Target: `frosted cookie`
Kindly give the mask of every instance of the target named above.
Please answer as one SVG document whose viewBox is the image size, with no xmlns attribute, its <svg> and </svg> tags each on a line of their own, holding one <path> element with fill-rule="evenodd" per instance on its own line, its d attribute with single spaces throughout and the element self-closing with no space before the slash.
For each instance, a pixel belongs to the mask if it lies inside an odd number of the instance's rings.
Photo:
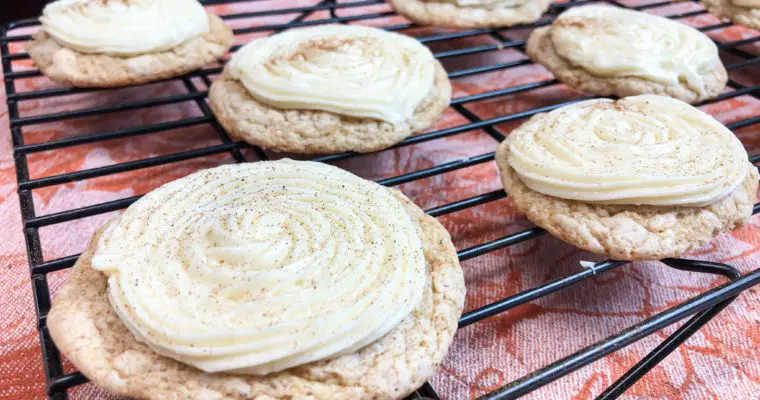
<svg viewBox="0 0 760 400">
<path fill-rule="evenodd" d="M 665 18 L 641 12 L 600 5 L 573 7 L 559 16 L 551 26 L 535 29 L 527 42 L 527 52 L 533 60 L 545 66 L 562 82 L 590 94 L 622 97 L 643 94 L 653 94 L 666 95 L 686 102 L 693 103 L 714 97 L 722 91 L 727 81 L 727 73 L 719 57 L 716 45 L 707 36 L 693 28 Z"/>
<path fill-rule="evenodd" d="M 26 49 L 43 74 L 56 81 L 78 87 L 113 87 L 144 83 L 179 76 L 195 70 L 223 56 L 232 45 L 233 37 L 232 31 L 216 16 L 206 12 L 202 5 L 195 0 L 58 0 L 46 6 L 40 18 L 41 28 L 26 45 Z"/>
<path fill-rule="evenodd" d="M 396 12 L 420 24 L 448 27 L 470 28 L 491 27 L 508 27 L 521 24 L 527 24 L 537 21 L 548 8 L 552 0 L 398 0 L 389 0 Z"/>
<path fill-rule="evenodd" d="M 210 88 L 209 98 L 212 109 L 221 124 L 234 137 L 272 150 L 311 154 L 349 151 L 366 152 L 381 150 L 401 141 L 412 134 L 432 126 L 448 105 L 451 95 L 451 86 L 445 70 L 426 47 L 413 38 L 369 27 L 338 25 L 329 25 L 294 30 L 255 40 L 241 48 L 232 58 L 221 75 Z"/>
<path fill-rule="evenodd" d="M 496 159 L 505 189 L 517 207 L 529 219 L 556 237 L 585 250 L 623 260 L 652 260 L 679 256 L 686 251 L 707 244 L 714 236 L 745 224 L 751 215 L 759 180 L 757 169 L 750 163 L 742 145 L 732 132 L 708 115 L 682 102 L 663 96 L 643 95 L 618 100 L 593 100 L 576 103 L 545 114 L 539 114 L 511 133 L 498 149 Z"/>
<path fill-rule="evenodd" d="M 140 398 L 228 399 L 329 399 L 400 398 L 416 389 L 433 374 L 452 341 L 463 306 L 465 292 L 463 273 L 447 230 L 399 193 L 329 165 L 286 160 L 224 166 L 195 173 L 150 192 L 99 231 L 77 263 L 71 276 L 54 299 L 47 323 L 56 345 L 91 381 L 115 394 Z"/>
<path fill-rule="evenodd" d="M 712 13 L 720 17 L 723 17 L 735 22 L 760 31 L 760 0 L 701 0 L 701 3 Z"/>
</svg>

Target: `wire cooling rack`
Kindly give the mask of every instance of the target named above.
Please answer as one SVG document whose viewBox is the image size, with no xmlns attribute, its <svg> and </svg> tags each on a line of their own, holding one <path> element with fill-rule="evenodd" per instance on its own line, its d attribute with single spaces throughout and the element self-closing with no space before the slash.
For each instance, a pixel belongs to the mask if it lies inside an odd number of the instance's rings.
<svg viewBox="0 0 760 400">
<path fill-rule="evenodd" d="M 175 80 L 182 83 L 186 90 L 184 94 L 139 101 L 125 101 L 117 105 L 101 106 L 30 116 L 20 116 L 19 104 L 26 101 L 96 91 L 92 89 L 55 88 L 18 92 L 16 81 L 41 76 L 37 69 L 14 69 L 14 63 L 28 59 L 27 53 L 9 51 L 9 43 L 27 41 L 31 36 L 10 32 L 39 25 L 36 19 L 12 22 L 0 30 L 0 46 L 22 217 L 38 323 L 47 392 L 50 399 L 67 399 L 67 390 L 88 381 L 80 372 L 65 373 L 59 353 L 49 335 L 45 321 L 51 303 L 47 274 L 74 266 L 78 254 L 45 261 L 39 233 L 40 228 L 125 208 L 137 200 L 136 196 L 45 215 L 36 215 L 32 194 L 34 190 L 77 181 L 183 161 L 215 154 L 229 153 L 237 163 L 250 161 L 243 150 L 249 149 L 259 159 L 267 159 L 267 153 L 261 149 L 232 141 L 214 119 L 205 101 L 207 92 L 194 83 L 199 79 L 208 87 L 212 77 L 221 72 L 221 67 L 206 68 Z M 728 265 L 685 259 L 666 259 L 661 262 L 670 268 L 726 276 L 729 281 L 506 385 L 483 397 L 493 399 L 517 398 L 627 345 L 687 317 L 692 317 L 600 395 L 601 400 L 616 398 L 725 307 L 742 291 L 760 282 L 760 269 L 744 275 Z M 66 149 L 72 146 L 140 135 L 148 135 L 172 129 L 205 124 L 211 126 L 218 135 L 218 144 L 186 151 L 32 179 L 28 167 L 28 156 L 37 152 Z M 202 116 L 134 128 L 77 136 L 25 145 L 23 132 L 26 127 L 57 121 L 187 102 L 196 102 Z M 389 8 L 368 13 L 345 12 L 383 3 L 376 0 L 341 2 L 327 0 L 312 6 L 272 10 L 263 5 L 260 11 L 223 15 L 227 21 L 251 20 L 251 26 L 234 29 L 236 36 L 257 32 L 276 32 L 287 29 L 318 24 L 376 20 L 395 15 Z M 411 137 L 393 147 L 402 147 L 482 129 L 495 140 L 500 141 L 505 137 L 494 125 L 519 120 L 569 104 L 567 102 L 482 120 L 463 105 L 476 101 L 518 94 L 558 84 L 556 80 L 545 80 L 452 99 L 451 108 L 468 121 L 464 124 Z M 462 328 L 600 274 L 619 268 L 627 262 L 608 260 L 589 268 L 464 313 L 458 324 Z M 525 41 L 509 38 L 512 31 L 546 25 L 560 12 L 569 7 L 589 2 L 578 0 L 553 5 L 545 16 L 534 24 L 506 29 L 463 30 L 418 38 L 423 43 L 442 42 L 481 35 L 496 39 L 497 44 L 464 48 L 435 53 L 438 59 L 511 49 L 524 53 Z M 491 152 L 380 180 L 383 185 L 393 186 L 491 161 L 495 155 Z M 543 235 L 545 230 L 533 227 L 458 251 L 460 260 L 466 260 Z M 760 57 L 743 51 L 739 47 L 760 40 L 758 36 L 749 39 L 716 43 L 722 52 L 740 61 L 726 65 L 730 72 L 760 64 Z M 427 213 L 436 217 L 507 197 L 503 190 L 497 190 L 429 209 Z M 449 78 L 454 79 L 529 65 L 531 60 L 522 60 L 476 66 L 449 72 Z M 708 103 L 745 95 L 760 98 L 760 85 L 747 86 L 729 79 L 728 91 Z M 314 158 L 319 161 L 330 162 L 361 156 L 352 152 Z M 431 385 L 426 384 L 410 397 L 439 398 Z M 255 21 L 285 14 L 294 16 L 289 23 L 268 24 Z M 760 123 L 760 115 L 727 125 L 732 130 Z M 671 5 L 671 1 L 660 1 L 629 9 L 654 10 Z M 705 14 L 705 9 L 665 16 L 678 19 Z M 411 24 L 398 24 L 382 28 L 401 32 L 415 26 Z M 729 27 L 730 22 L 700 27 L 703 32 Z M 222 4 L 241 0 L 210 0 L 204 4 Z M 329 14 L 327 18 L 310 19 L 316 12 Z M 751 162 L 758 163 L 760 155 L 752 155 Z M 622 1 L 607 1 L 625 7 Z M 754 213 L 760 211 L 760 204 L 755 204 Z"/>
</svg>

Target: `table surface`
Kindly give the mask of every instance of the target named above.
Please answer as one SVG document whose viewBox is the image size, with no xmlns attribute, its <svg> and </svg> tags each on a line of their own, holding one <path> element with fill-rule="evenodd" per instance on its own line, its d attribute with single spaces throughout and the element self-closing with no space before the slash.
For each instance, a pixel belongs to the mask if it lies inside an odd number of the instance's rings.
<svg viewBox="0 0 760 400">
<path fill-rule="evenodd" d="M 443 399 L 463 399 L 480 395 L 724 282 L 724 278 L 675 271 L 655 262 L 636 262 L 458 331 L 450 353 L 431 382 Z M 760 398 L 760 288 L 751 288 L 623 396 L 628 399 L 745 399 Z M 27 399 L 44 397 L 43 374 L 16 186 L 5 96 L 0 101 L 0 237 L 0 255 L 3 269 L 0 280 L 0 398 Z M 466 311 L 581 269 L 580 260 L 602 260 L 547 235 L 463 262 L 468 291 Z M 31 177 L 40 177 L 165 154 L 218 143 L 215 133 L 206 125 L 36 154 L 29 159 Z M 154 168 L 55 186 L 34 192 L 37 216 L 139 194 L 196 170 L 232 161 L 224 154 Z M 370 155 L 338 164 L 364 177 L 377 179 L 495 150 L 497 143 L 484 132 L 477 131 Z M 530 399 L 586 399 L 599 393 L 674 330 L 672 326 L 526 396 Z M 23 132 L 27 144 L 198 115 L 198 109 L 190 102 L 172 105 L 32 126 Z M 517 212 L 508 198 L 440 217 L 459 250 L 533 225 Z M 501 188 L 496 169 L 492 162 L 402 185 L 398 187 L 424 209 Z M 21 102 L 21 116 L 68 109 L 110 104 L 181 93 L 182 84 L 166 83 L 96 93 Z M 730 263 L 744 273 L 760 266 L 760 219 L 754 216 L 746 227 L 718 237 L 711 243 L 686 257 Z M 40 232 L 46 260 L 80 252 L 94 230 L 113 214 L 107 214 L 43 228 Z M 468 108 L 483 119 L 580 97 L 579 93 L 560 84 L 537 91 L 470 104 Z M 454 80 L 454 98 L 552 77 L 545 69 L 533 65 Z M 746 95 L 703 108 L 725 123 L 760 114 L 760 101 Z M 449 71 L 465 67 L 512 60 L 523 56 L 512 49 L 463 59 L 448 59 L 444 64 Z M 752 155 L 760 151 L 760 125 L 752 125 L 736 132 Z M 755 37 L 758 32 L 738 27 L 711 32 L 723 41 Z M 71 390 L 71 398 L 110 398 L 89 383 Z M 471 37 L 451 43 L 438 43 L 436 50 L 490 43 L 488 37 Z M 19 90 L 56 86 L 43 78 L 18 81 Z M 463 118 L 449 109 L 436 128 L 463 124 Z M 261 7 L 261 3 L 213 7 L 220 14 Z M 67 270 L 48 275 L 53 296 L 66 278 Z M 718 22 L 715 17 L 704 15 L 682 20 L 697 27 Z M 314 2 L 274 1 L 268 7 L 293 7 Z M 370 21 L 378 26 L 403 22 L 398 16 Z M 498 128 L 508 133 L 516 124 L 503 124 Z M 759 77 L 747 75 L 746 79 L 757 82 Z"/>
</svg>

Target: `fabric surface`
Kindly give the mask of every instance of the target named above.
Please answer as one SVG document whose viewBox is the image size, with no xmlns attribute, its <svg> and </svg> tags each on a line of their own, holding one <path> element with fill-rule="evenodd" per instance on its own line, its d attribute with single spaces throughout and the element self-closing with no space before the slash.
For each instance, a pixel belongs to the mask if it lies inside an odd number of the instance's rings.
<svg viewBox="0 0 760 400">
<path fill-rule="evenodd" d="M 672 270 L 657 262 L 639 262 L 598 275 L 547 297 L 459 330 L 446 360 L 431 383 L 443 399 L 474 398 L 724 282 L 725 278 Z M 760 286 L 745 291 L 737 300 L 626 393 L 624 399 L 760 399 Z M 0 279 L 0 399 L 44 398 L 44 378 L 16 185 L 5 95 L 0 110 L 0 253 L 3 269 Z M 463 262 L 468 292 L 466 311 L 580 270 L 579 260 L 601 260 L 549 236 L 543 236 Z M 220 144 L 220 140 L 211 127 L 206 124 L 32 154 L 27 158 L 32 179 Z M 44 215 L 140 194 L 198 169 L 233 161 L 228 152 L 170 164 L 33 190 L 36 215 Z M 469 132 L 336 163 L 368 179 L 384 178 L 494 151 L 498 143 L 484 131 Z M 203 115 L 197 104 L 192 101 L 24 126 L 24 143 L 31 144 Z M 673 325 L 524 397 L 528 399 L 585 399 L 597 395 L 675 329 Z M 534 226 L 515 210 L 510 199 L 503 199 L 440 217 L 459 250 Z M 493 161 L 397 186 L 424 209 L 502 188 Z M 18 102 L 23 117 L 179 95 L 188 91 L 181 81 Z M 719 237 L 686 257 L 730 263 L 744 273 L 760 267 L 760 219 L 753 217 L 747 227 Z M 581 94 L 560 84 L 539 89 L 465 104 L 465 108 L 483 119 L 580 98 Z M 92 233 L 114 213 L 110 213 L 40 228 L 44 258 L 50 260 L 82 251 Z M 453 80 L 454 98 L 551 79 L 551 74 L 540 66 L 528 65 Z M 760 115 L 760 101 L 746 95 L 703 107 L 725 124 Z M 525 55 L 511 48 L 460 57 L 448 57 L 442 62 L 448 71 L 524 59 Z M 311 5 L 315 1 L 242 2 L 212 8 L 219 14 Z M 491 36 L 483 35 L 429 43 L 436 52 L 498 43 Z M 760 123 L 736 131 L 751 155 L 760 152 Z M 726 42 L 756 37 L 758 32 L 735 26 L 708 33 Z M 297 14 L 230 20 L 234 28 L 286 22 Z M 70 389 L 72 399 L 107 399 L 112 397 L 89 384 Z M 18 92 L 57 87 L 45 78 L 16 80 Z M 337 10 L 340 16 L 387 12 L 386 4 Z M 760 76 L 751 74 L 752 67 L 730 72 L 732 78 L 746 85 L 760 84 Z M 665 16 L 701 8 L 690 2 L 650 10 Z M 436 129 L 462 125 L 468 121 L 449 108 Z M 379 26 L 403 23 L 404 18 L 392 16 L 357 21 L 362 24 Z M 66 270 L 47 275 L 53 296 L 67 277 Z M 681 20 L 699 27 L 720 22 L 708 14 Z M 415 28 L 407 32 L 419 36 L 451 31 L 434 28 Z M 524 39 L 529 31 L 506 31 L 510 39 Z M 32 68 L 30 60 L 14 61 L 14 69 Z M 507 134 L 520 120 L 496 126 Z M 236 44 L 243 43 L 258 34 L 237 35 Z M 328 18 L 327 11 L 313 14 L 308 20 Z M 725 64 L 737 63 L 738 59 L 722 53 Z M 757 54 L 760 45 L 752 44 L 742 47 Z M 13 42 L 12 51 L 21 52 L 22 43 Z M 202 80 L 193 79 L 205 91 Z M 66 372 L 75 370 L 66 362 Z M 254 152 L 245 152 L 253 160 Z"/>
</svg>

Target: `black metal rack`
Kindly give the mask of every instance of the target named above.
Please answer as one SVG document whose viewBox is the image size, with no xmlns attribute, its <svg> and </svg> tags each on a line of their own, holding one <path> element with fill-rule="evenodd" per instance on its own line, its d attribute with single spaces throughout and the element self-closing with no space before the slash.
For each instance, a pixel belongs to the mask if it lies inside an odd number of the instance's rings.
<svg viewBox="0 0 760 400">
<path fill-rule="evenodd" d="M 74 266 L 78 254 L 51 260 L 44 260 L 39 228 L 126 208 L 141 196 L 135 196 L 46 215 L 36 215 L 32 194 L 35 189 L 182 161 L 214 154 L 229 153 L 237 163 L 250 161 L 243 150 L 250 148 L 257 159 L 267 159 L 267 153 L 261 149 L 232 141 L 214 119 L 205 101 L 208 92 L 195 85 L 198 78 L 207 87 L 211 82 L 210 77 L 221 72 L 222 67 L 206 68 L 174 80 L 183 84 L 187 93 L 146 100 L 31 116 L 20 116 L 19 105 L 23 101 L 97 91 L 98 89 L 57 88 L 18 92 L 15 81 L 40 76 L 39 70 L 14 69 L 14 62 L 30 58 L 26 53 L 10 53 L 8 43 L 27 41 L 31 36 L 22 34 L 8 35 L 9 31 L 38 25 L 36 18 L 7 24 L 0 32 L 0 47 L 23 223 L 39 330 L 48 397 L 52 399 L 66 399 L 68 389 L 88 381 L 80 372 L 64 373 L 60 355 L 49 335 L 45 319 L 51 305 L 47 274 Z M 744 290 L 760 282 L 760 269 L 744 275 L 728 265 L 686 259 L 665 259 L 661 263 L 675 269 L 726 276 L 728 282 L 647 319 L 633 326 L 517 380 L 483 397 L 493 399 L 517 398 L 686 317 L 692 317 L 603 393 L 598 398 L 609 399 L 617 397 L 724 308 Z M 218 135 L 220 144 L 122 163 L 32 179 L 27 164 L 28 156 L 36 152 L 65 149 L 71 146 L 153 133 L 204 124 L 210 125 Z M 25 145 L 23 127 L 57 121 L 179 103 L 194 101 L 203 115 L 152 125 L 84 135 Z M 375 19 L 395 15 L 391 9 L 342 16 L 342 11 L 381 4 L 381 0 L 363 0 L 348 2 L 325 0 L 312 6 L 241 13 L 221 16 L 226 20 L 253 19 L 283 14 L 294 14 L 294 19 L 288 23 L 260 25 L 235 29 L 235 35 L 257 32 L 274 32 L 297 27 L 328 23 L 345 23 Z M 522 93 L 558 84 L 557 80 L 549 79 L 452 99 L 451 107 L 469 122 L 464 124 L 411 137 L 392 147 L 401 147 L 481 129 L 499 142 L 505 136 L 494 125 L 519 120 L 560 107 L 576 100 L 482 120 L 463 105 L 472 102 Z M 560 12 L 569 7 L 590 2 L 579 0 L 552 5 L 548 14 L 534 24 L 512 28 L 464 30 L 418 38 L 425 44 L 482 35 L 495 39 L 499 43 L 438 52 L 434 55 L 440 59 L 510 49 L 524 51 L 525 41 L 510 38 L 510 31 L 546 25 Z M 460 328 L 544 296 L 593 276 L 618 268 L 627 263 L 609 260 L 589 268 L 467 312 L 460 319 Z M 491 152 L 380 180 L 382 184 L 392 186 L 491 161 L 495 155 Z M 461 261 L 544 235 L 545 230 L 534 227 L 458 251 Z M 716 43 L 722 52 L 741 60 L 727 66 L 729 72 L 760 64 L 760 57 L 741 50 L 740 46 L 760 41 L 760 35 L 749 39 Z M 497 190 L 426 210 L 435 217 L 505 198 L 505 191 Z M 452 79 L 528 65 L 531 60 L 522 60 L 477 66 L 448 72 Z M 744 95 L 760 98 L 760 85 L 747 86 L 731 79 L 727 91 L 709 103 Z M 362 156 L 352 152 L 314 158 L 319 161 L 329 162 Z M 732 130 L 760 123 L 759 115 L 727 125 Z M 432 387 L 427 383 L 412 396 L 438 398 Z M 669 6 L 672 1 L 659 1 L 642 6 L 632 7 L 641 11 Z M 707 13 L 701 8 L 696 11 L 667 16 L 673 20 Z M 705 32 L 730 26 L 730 21 L 699 28 Z M 388 30 L 401 31 L 415 27 L 411 23 L 383 27 Z M 315 13 L 329 11 L 329 18 L 306 20 Z M 205 4 L 240 2 L 242 0 L 207 0 Z M 753 163 L 760 161 L 760 154 L 750 157 Z M 606 2 L 625 7 L 619 0 Z M 755 204 L 754 213 L 760 212 L 760 204 Z"/>
</svg>

